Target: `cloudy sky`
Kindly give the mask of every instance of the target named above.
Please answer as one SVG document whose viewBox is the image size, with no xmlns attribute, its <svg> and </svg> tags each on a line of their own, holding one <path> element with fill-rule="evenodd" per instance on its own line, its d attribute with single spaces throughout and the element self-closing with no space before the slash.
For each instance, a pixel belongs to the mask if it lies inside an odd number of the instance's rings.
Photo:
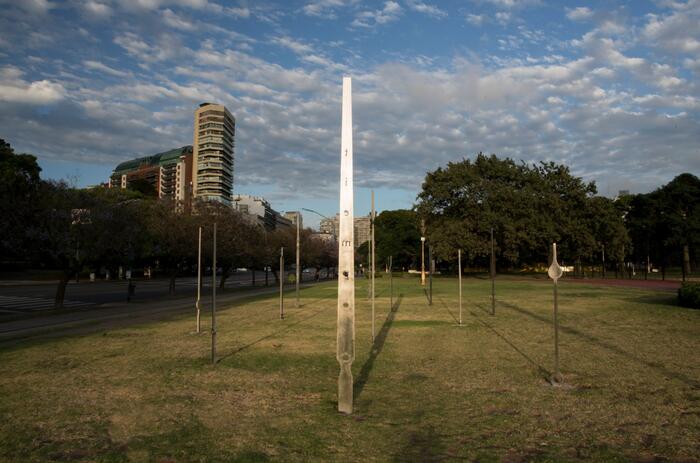
<svg viewBox="0 0 700 463">
<path fill-rule="evenodd" d="M 412 206 L 426 172 L 481 151 L 526 161 L 551 160 L 569 165 L 575 174 L 596 182 L 601 194 L 614 196 L 620 188 L 643 193 L 663 184 L 682 172 L 700 173 L 700 0 L 566 2 L 551 0 L 259 0 L 0 0 L 0 135 L 20 151 L 38 155 L 45 178 L 69 178 L 80 186 L 103 182 L 118 162 L 192 143 L 193 111 L 202 100 L 224 103 L 237 118 L 234 192 L 264 195 L 278 211 L 309 207 L 329 216 L 337 211 L 341 76 L 353 76 L 355 139 L 356 214 L 369 210 L 369 189 L 377 190 L 379 210 Z"/>
</svg>

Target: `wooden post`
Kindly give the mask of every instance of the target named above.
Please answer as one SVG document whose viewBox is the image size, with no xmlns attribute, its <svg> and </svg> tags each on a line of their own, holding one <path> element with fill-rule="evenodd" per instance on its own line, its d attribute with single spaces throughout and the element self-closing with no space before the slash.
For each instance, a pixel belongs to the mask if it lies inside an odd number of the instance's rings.
<svg viewBox="0 0 700 463">
<path fill-rule="evenodd" d="M 343 77 L 341 142 L 340 196 L 339 207 L 340 211 L 339 250 L 338 264 L 339 268 L 338 283 L 337 327 L 337 346 L 336 357 L 340 367 L 340 371 L 338 379 L 338 411 L 349 415 L 353 410 L 353 378 L 351 369 L 355 356 L 355 307 L 354 228 L 353 175 L 352 105 L 351 77 Z"/>
</svg>

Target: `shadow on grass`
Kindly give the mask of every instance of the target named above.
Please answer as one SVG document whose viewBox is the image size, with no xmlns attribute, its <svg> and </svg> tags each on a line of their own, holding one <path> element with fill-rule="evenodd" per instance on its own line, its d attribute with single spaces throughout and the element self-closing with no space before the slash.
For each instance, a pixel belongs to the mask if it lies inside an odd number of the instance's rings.
<svg viewBox="0 0 700 463">
<path fill-rule="evenodd" d="M 445 461 L 447 457 L 446 453 L 447 449 L 440 435 L 431 425 L 423 429 L 409 433 L 406 444 L 393 457 L 391 461 L 396 463 L 407 462 L 432 462 Z"/>
<path fill-rule="evenodd" d="M 437 300 L 444 309 L 445 309 L 456 324 L 459 324 L 459 320 L 457 316 L 453 313 L 443 299 L 439 298 L 437 298 Z"/>
<path fill-rule="evenodd" d="M 537 370 L 538 374 L 548 381 L 552 378 L 552 373 L 541 365 L 539 364 L 527 354 L 491 325 L 479 317 L 477 313 L 470 311 L 471 314 L 483 325 L 507 344 L 520 355 Z M 490 316 L 491 312 L 481 304 L 477 304 L 477 307 Z"/>
<path fill-rule="evenodd" d="M 383 349 L 387 337 L 390 329 L 394 321 L 395 315 L 401 304 L 403 297 L 403 293 L 400 293 L 393 305 L 373 343 L 369 356 L 363 365 L 354 384 L 354 389 L 353 393 L 356 400 L 359 398 L 368 380 L 376 359 Z"/>
<path fill-rule="evenodd" d="M 587 341 L 606 349 L 616 354 L 639 363 L 664 375 L 682 382 L 689 386 L 696 388 L 700 388 L 700 382 L 681 373 L 671 370 L 661 363 L 645 360 L 637 357 L 631 353 L 609 342 L 583 332 L 574 328 L 564 326 L 560 324 L 559 327 L 562 332 L 583 338 Z M 512 309 L 520 313 L 547 324 L 551 324 L 552 320 L 547 317 L 542 316 L 525 309 L 514 304 L 501 301 L 501 305 Z"/>
<path fill-rule="evenodd" d="M 217 359 L 217 363 L 218 363 L 255 345 L 263 341 L 279 335 L 287 331 L 303 322 L 315 317 L 327 309 L 326 305 L 306 316 L 284 326 L 284 328 L 275 331 L 269 334 L 256 339 L 236 349 L 225 355 L 221 356 Z M 303 311 L 303 308 L 296 313 Z"/>
</svg>

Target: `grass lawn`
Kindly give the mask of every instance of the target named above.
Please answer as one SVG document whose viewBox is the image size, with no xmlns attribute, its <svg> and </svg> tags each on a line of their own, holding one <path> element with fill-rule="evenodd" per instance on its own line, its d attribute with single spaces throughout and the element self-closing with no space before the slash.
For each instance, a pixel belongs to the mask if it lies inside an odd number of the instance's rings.
<svg viewBox="0 0 700 463">
<path fill-rule="evenodd" d="M 336 412 L 336 381 L 339 367 L 335 359 L 336 287 L 333 282 L 302 291 L 302 307 L 294 308 L 293 292 L 287 296 L 287 318 L 279 321 L 276 297 L 263 297 L 221 309 L 217 315 L 219 363 L 210 365 L 210 336 L 193 334 L 194 316 L 78 337 L 41 341 L 0 350 L 0 461 L 410 461 L 698 461 L 700 441 L 700 311 L 675 307 L 673 293 L 560 282 L 561 360 L 565 384 L 555 387 L 545 381 L 553 366 L 552 286 L 544 280 L 497 279 L 497 313 L 490 316 L 490 281 L 474 278 L 464 279 L 464 326 L 456 326 L 458 316 L 456 279 L 435 278 L 433 306 L 429 306 L 416 278 L 394 277 L 395 311 L 389 311 L 388 278 L 377 279 L 377 341 L 372 345 L 370 313 L 365 280 L 358 280 L 356 312 L 355 413 L 347 417 Z"/>
</svg>

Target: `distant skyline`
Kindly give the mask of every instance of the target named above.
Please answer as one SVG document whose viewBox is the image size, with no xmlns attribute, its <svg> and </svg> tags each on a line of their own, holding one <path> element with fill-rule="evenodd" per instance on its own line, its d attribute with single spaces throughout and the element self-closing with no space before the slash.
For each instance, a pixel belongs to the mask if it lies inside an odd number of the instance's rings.
<svg viewBox="0 0 700 463">
<path fill-rule="evenodd" d="M 411 208 L 426 172 L 481 152 L 528 162 L 551 161 L 568 165 L 574 174 L 597 184 L 600 195 L 614 196 L 619 189 L 646 193 L 685 171 L 700 176 L 700 0 L 566 2 L 546 0 L 424 0 L 369 1 L 357 0 L 243 1 L 203 0 L 0 0 L 0 135 L 18 151 L 37 155 L 45 178 L 70 178 L 80 187 L 107 181 L 112 169 L 122 161 L 192 144 L 194 110 L 204 100 L 224 104 L 237 119 L 234 193 L 261 195 L 280 211 L 310 208 L 332 217 L 338 210 L 341 91 L 343 74 L 353 76 L 356 216 L 368 213 L 370 188 L 376 190 L 378 210 Z M 319 217 L 304 212 L 304 225 L 318 226 Z"/>
</svg>

